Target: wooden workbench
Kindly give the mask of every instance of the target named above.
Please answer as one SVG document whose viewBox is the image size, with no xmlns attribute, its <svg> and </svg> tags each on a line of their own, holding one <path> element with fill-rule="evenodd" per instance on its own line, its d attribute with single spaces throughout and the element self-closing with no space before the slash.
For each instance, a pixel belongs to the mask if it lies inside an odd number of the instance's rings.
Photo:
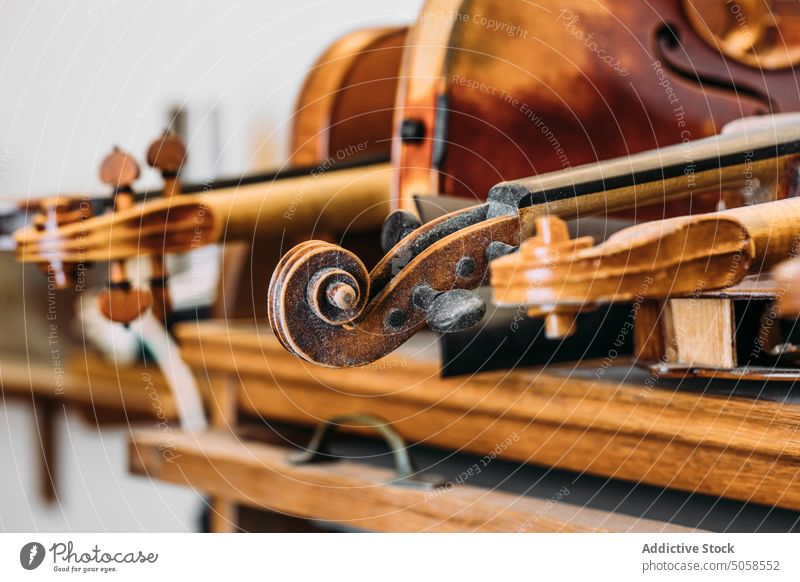
<svg viewBox="0 0 800 582">
<path fill-rule="evenodd" d="M 479 457 L 497 450 L 497 445 L 513 434 L 517 440 L 497 453 L 498 459 L 514 461 L 794 510 L 800 509 L 800 442 L 795 433 L 800 420 L 800 406 L 793 402 L 789 384 L 763 388 L 756 399 L 753 387 L 744 387 L 745 397 L 728 383 L 684 382 L 680 387 L 668 380 L 648 380 L 646 373 L 623 363 L 599 372 L 598 363 L 478 374 L 470 377 L 440 378 L 435 337 L 421 335 L 390 356 L 368 367 L 342 370 L 321 368 L 301 361 L 287 353 L 266 328 L 221 322 L 186 324 L 177 330 L 184 358 L 210 386 L 210 405 L 217 429 L 236 431 L 237 414 L 309 427 L 338 414 L 369 413 L 388 421 L 408 442 Z M 171 481 L 185 482 L 224 497 L 219 484 L 205 481 L 209 467 L 201 468 L 196 480 L 184 466 L 180 477 L 155 463 L 151 468 L 144 453 L 134 465 L 137 472 L 153 471 Z M 207 447 L 226 450 L 225 460 L 241 453 L 236 436 L 221 443 L 217 434 Z M 152 434 L 133 444 L 153 449 Z M 199 458 L 204 453 L 187 445 L 186 457 Z M 225 476 L 236 473 L 231 465 L 226 464 Z"/>
</svg>

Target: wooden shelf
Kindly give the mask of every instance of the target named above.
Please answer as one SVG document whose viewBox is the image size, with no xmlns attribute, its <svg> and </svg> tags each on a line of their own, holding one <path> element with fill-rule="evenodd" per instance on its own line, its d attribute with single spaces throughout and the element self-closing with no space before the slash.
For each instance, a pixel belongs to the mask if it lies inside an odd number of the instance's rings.
<svg viewBox="0 0 800 582">
<path fill-rule="evenodd" d="M 274 420 L 312 425 L 337 414 L 360 412 L 378 415 L 392 424 L 408 441 L 480 455 L 486 454 L 513 433 L 520 439 L 500 453 L 501 458 L 792 509 L 800 510 L 800 442 L 796 432 L 800 422 L 799 404 L 726 395 L 720 383 L 712 382 L 716 395 L 700 392 L 696 381 L 680 388 L 665 379 L 648 388 L 646 372 L 621 366 L 598 373 L 598 363 L 586 362 L 580 368 L 556 367 L 485 373 L 469 377 L 440 379 L 432 336 L 419 337 L 385 359 L 363 368 L 341 370 L 316 367 L 289 355 L 266 329 L 242 324 L 210 322 L 181 326 L 178 331 L 184 356 L 202 378 L 212 378 L 211 407 L 222 406 L 232 396 L 220 397 L 219 378 L 228 378 L 239 410 Z"/>
<path fill-rule="evenodd" d="M 262 443 L 243 441 L 225 430 L 195 435 L 180 432 L 172 433 L 169 459 L 162 453 L 163 433 L 153 430 L 136 432 L 130 444 L 130 464 L 132 472 L 173 483 L 187 485 L 229 501 L 298 517 L 335 522 L 352 528 L 391 532 L 510 532 L 518 530 L 536 532 L 688 532 L 692 529 L 549 500 L 488 490 L 466 484 L 432 492 L 389 484 L 393 476 L 392 471 L 348 461 L 296 466 L 286 461 L 291 449 Z"/>
<path fill-rule="evenodd" d="M 177 409 L 169 386 L 155 364 L 145 367 L 139 364 L 132 366 L 115 366 L 93 353 L 87 352 L 69 360 L 65 365 L 63 373 L 58 374 L 48 361 L 29 362 L 8 358 L 0 359 L 0 389 L 5 397 L 55 401 L 89 411 L 101 411 L 106 415 L 117 412 L 120 419 L 125 414 L 141 417 L 157 417 L 161 415 L 169 419 L 177 418 Z"/>
</svg>

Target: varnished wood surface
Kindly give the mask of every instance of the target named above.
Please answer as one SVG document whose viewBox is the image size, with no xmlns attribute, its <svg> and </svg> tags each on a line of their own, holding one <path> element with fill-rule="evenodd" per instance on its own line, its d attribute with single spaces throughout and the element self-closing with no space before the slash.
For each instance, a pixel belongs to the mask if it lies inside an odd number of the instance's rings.
<svg viewBox="0 0 800 582">
<path fill-rule="evenodd" d="M 395 181 L 393 189 L 393 201 L 398 207 L 414 211 L 413 195 L 422 194 L 435 194 L 439 192 L 438 169 L 433 166 L 434 138 L 433 132 L 437 119 L 437 98 L 449 91 L 448 81 L 445 68 L 451 49 L 450 43 L 456 21 L 460 18 L 459 11 L 464 3 L 460 0 L 426 0 L 420 12 L 420 17 L 410 29 L 406 48 L 402 60 L 395 108 L 394 127 L 397 136 L 404 119 L 417 123 L 424 133 L 422 139 L 413 141 L 393 140 L 392 155 L 396 162 Z"/>
<path fill-rule="evenodd" d="M 800 510 L 800 439 L 796 438 L 800 415 L 800 404 L 724 395 L 718 382 L 719 396 L 703 395 L 696 382 L 677 390 L 674 382 L 653 379 L 644 372 L 626 368 L 621 360 L 606 370 L 601 362 L 588 362 L 574 370 L 569 366 L 487 373 L 471 377 L 440 379 L 432 337 L 421 335 L 390 356 L 363 368 L 338 370 L 314 366 L 289 355 L 263 327 L 258 334 L 248 325 L 209 322 L 182 326 L 177 330 L 186 360 L 202 375 L 209 371 L 232 374 L 239 385 L 239 406 L 243 411 L 268 418 L 311 425 L 340 413 L 367 412 L 388 420 L 407 440 L 483 456 L 513 432 L 521 439 L 500 454 L 503 458 Z"/>
<path fill-rule="evenodd" d="M 167 419 L 177 419 L 177 409 L 170 390 L 154 363 L 147 368 L 137 365 L 129 367 L 114 365 L 89 352 L 67 363 L 63 375 L 55 372 L 50 362 L 27 362 L 23 360 L 6 358 L 0 359 L 0 388 L 5 398 L 25 398 L 37 400 L 52 400 L 79 407 L 89 412 L 113 413 L 116 419 L 124 421 L 126 416 L 158 418 L 160 414 Z"/>
<path fill-rule="evenodd" d="M 323 232 L 359 232 L 378 229 L 388 212 L 391 168 L 383 163 L 305 176 L 224 188 L 216 191 L 176 198 L 163 198 L 122 211 L 95 217 L 59 228 L 56 232 L 39 232 L 32 228 L 25 228 L 14 234 L 18 243 L 17 255 L 20 261 L 41 262 L 61 260 L 81 262 L 123 259 L 133 256 L 184 252 L 222 240 L 278 239 L 282 236 Z"/>
<path fill-rule="evenodd" d="M 226 432 L 211 432 L 197 436 L 179 432 L 175 433 L 173 457 L 167 462 L 159 449 L 164 436 L 157 431 L 142 431 L 134 434 L 129 451 L 131 472 L 174 483 L 188 485 L 203 491 L 241 503 L 290 515 L 335 522 L 356 528 L 392 532 L 517 532 L 689 532 L 687 528 L 572 505 L 485 489 L 464 484 L 433 494 L 417 489 L 386 485 L 394 477 L 391 471 L 358 463 L 341 461 L 317 465 L 295 466 L 286 461 L 291 449 L 260 443 L 243 441 Z"/>
</svg>

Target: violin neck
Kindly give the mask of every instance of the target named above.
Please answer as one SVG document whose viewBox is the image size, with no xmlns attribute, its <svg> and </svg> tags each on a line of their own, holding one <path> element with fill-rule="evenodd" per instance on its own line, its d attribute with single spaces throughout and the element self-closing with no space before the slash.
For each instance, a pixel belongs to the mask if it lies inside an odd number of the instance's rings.
<svg viewBox="0 0 800 582">
<path fill-rule="evenodd" d="M 381 163 L 340 170 L 280 179 L 213 191 L 199 196 L 203 206 L 207 207 L 218 238 L 248 240 L 256 238 L 280 238 L 283 234 L 357 232 L 379 228 L 389 211 L 392 171 L 389 163 Z M 203 220 L 201 212 L 196 220 Z M 352 209 L 361 209 L 354 213 Z"/>
<path fill-rule="evenodd" d="M 742 190 L 745 202 L 756 201 L 763 188 L 771 189 L 769 200 L 794 195 L 795 180 L 787 180 L 800 152 L 800 124 L 788 124 L 739 134 L 714 136 L 576 168 L 499 184 L 490 192 L 490 213 L 499 214 L 507 213 L 512 205 L 530 217 L 547 213 L 569 218 L 590 213 L 620 211 L 643 205 L 701 193 Z"/>
</svg>

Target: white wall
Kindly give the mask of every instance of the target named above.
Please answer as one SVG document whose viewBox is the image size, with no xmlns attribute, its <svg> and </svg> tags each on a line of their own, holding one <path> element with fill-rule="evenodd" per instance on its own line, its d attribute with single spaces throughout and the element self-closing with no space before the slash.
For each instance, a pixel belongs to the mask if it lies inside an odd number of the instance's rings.
<svg viewBox="0 0 800 582">
<path fill-rule="evenodd" d="M 189 142 L 191 169 L 197 175 L 216 173 L 236 174 L 250 167 L 254 139 L 267 136 L 275 165 L 285 156 L 290 114 L 305 71 L 333 38 L 358 27 L 403 23 L 420 8 L 421 0 L 228 1 L 48 0 L 7 0 L 0 3 L 0 202 L 24 196 L 60 192 L 103 191 L 95 179 L 98 161 L 115 143 L 139 156 L 167 122 L 169 107 L 184 103 L 196 119 L 214 108 L 219 112 L 221 147 L 213 156 L 205 144 Z M 70 415 L 59 423 L 62 504 L 47 509 L 37 497 L 32 415 L 28 407 L 18 404 L 0 407 L 0 531 L 189 531 L 195 528 L 200 499 L 191 491 L 127 476 L 125 442 L 129 428 L 99 431 Z M 208 127 L 193 123 L 198 135 L 208 135 Z M 151 171 L 145 171 L 144 182 L 159 182 Z"/>
<path fill-rule="evenodd" d="M 275 131 L 278 143 L 285 146 L 289 116 L 304 73 L 328 43 L 339 35 L 360 27 L 403 22 L 422 4 L 419 0 L 366 1 L 362 0 L 294 0 L 183 1 L 93 0 L 84 2 L 57 0 L 8 0 L 0 4 L 0 145 L 11 149 L 0 169 L 0 196 L 84 189 L 95 177 L 98 161 L 115 143 L 139 155 L 166 123 L 166 106 L 184 101 L 202 109 L 214 104 L 222 109 L 225 169 L 237 171 L 246 167 L 249 135 L 255 126 L 266 124 Z"/>
</svg>

